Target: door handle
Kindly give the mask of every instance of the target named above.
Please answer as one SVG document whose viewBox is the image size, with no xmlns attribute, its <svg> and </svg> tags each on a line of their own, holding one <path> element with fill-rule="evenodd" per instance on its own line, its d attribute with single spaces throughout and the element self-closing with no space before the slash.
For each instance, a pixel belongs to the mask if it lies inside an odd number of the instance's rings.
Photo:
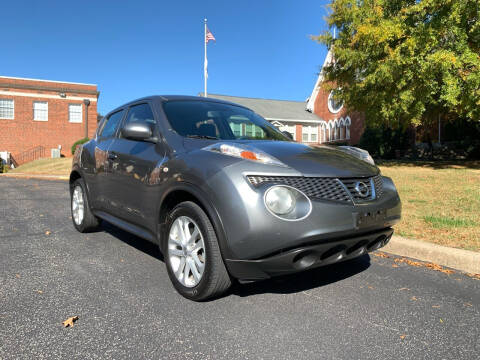
<svg viewBox="0 0 480 360">
<path fill-rule="evenodd" d="M 117 159 L 118 155 L 117 154 L 113 152 L 109 152 L 108 154 L 108 158 L 109 160 L 113 160 Z"/>
</svg>

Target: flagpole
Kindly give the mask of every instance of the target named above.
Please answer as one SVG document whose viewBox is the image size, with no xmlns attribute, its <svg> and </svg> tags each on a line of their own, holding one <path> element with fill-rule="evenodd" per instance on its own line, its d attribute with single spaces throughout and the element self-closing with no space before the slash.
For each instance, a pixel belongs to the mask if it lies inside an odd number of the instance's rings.
<svg viewBox="0 0 480 360">
<path fill-rule="evenodd" d="M 204 44 L 204 97 L 207 97 L 207 43 L 206 39 L 207 31 L 207 20 L 205 17 L 204 22 L 204 40 L 203 38 Z"/>
</svg>

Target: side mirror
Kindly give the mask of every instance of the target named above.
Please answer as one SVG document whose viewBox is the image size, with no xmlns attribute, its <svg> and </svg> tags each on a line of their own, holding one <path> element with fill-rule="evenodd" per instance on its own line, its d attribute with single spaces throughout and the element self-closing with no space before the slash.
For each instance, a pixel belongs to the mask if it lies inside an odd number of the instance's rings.
<svg viewBox="0 0 480 360">
<path fill-rule="evenodd" d="M 282 134 L 289 138 L 289 139 L 293 140 L 293 136 L 290 132 L 286 131 L 282 131 Z"/>
<path fill-rule="evenodd" d="M 133 140 L 142 141 L 149 141 L 153 140 L 152 135 L 153 135 L 151 127 L 149 124 L 142 122 L 131 122 L 124 126 L 121 131 L 122 137 Z"/>
</svg>

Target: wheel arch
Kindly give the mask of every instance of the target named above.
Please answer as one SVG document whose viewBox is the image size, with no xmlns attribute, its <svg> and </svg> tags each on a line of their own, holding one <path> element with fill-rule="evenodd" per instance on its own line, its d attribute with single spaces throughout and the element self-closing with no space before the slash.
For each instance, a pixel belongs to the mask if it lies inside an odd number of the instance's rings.
<svg viewBox="0 0 480 360">
<path fill-rule="evenodd" d="M 70 189 L 71 188 L 74 182 L 80 178 L 82 178 L 82 176 L 79 170 L 75 168 L 71 171 L 70 175 L 69 180 Z"/>
<path fill-rule="evenodd" d="M 215 207 L 208 198 L 207 194 L 196 186 L 189 183 L 182 183 L 170 188 L 162 197 L 159 203 L 158 210 L 158 239 L 159 245 L 162 240 L 162 236 L 165 232 L 165 225 L 167 221 L 168 212 L 178 204 L 185 201 L 192 201 L 201 207 L 211 221 L 215 231 L 222 256 L 224 259 L 229 257 L 229 248 L 227 244 L 227 240 L 226 235 L 220 215 Z"/>
</svg>

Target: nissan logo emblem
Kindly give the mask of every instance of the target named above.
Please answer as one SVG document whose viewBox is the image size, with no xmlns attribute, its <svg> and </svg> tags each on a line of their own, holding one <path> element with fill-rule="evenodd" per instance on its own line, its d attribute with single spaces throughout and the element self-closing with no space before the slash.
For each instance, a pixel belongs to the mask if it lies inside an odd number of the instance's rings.
<svg viewBox="0 0 480 360">
<path fill-rule="evenodd" d="M 370 193 L 370 189 L 368 187 L 364 182 L 359 181 L 355 183 L 355 189 L 359 196 L 363 198 L 364 198 L 368 197 Z"/>
</svg>

